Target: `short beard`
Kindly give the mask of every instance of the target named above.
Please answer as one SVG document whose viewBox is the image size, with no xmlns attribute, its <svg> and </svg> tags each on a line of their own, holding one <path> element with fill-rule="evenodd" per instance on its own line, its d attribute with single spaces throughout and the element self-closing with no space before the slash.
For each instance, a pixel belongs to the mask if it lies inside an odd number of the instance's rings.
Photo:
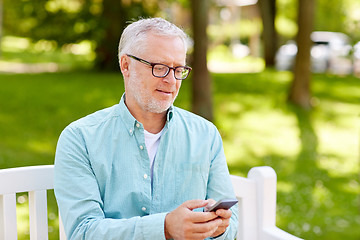
<svg viewBox="0 0 360 240">
<path fill-rule="evenodd" d="M 176 95 L 173 101 L 172 101 L 167 104 L 163 104 L 159 101 L 152 97 L 148 92 L 143 89 L 139 80 L 136 72 L 134 72 L 132 76 L 132 77 L 129 78 L 128 87 L 133 96 L 141 108 L 145 111 L 146 111 L 154 113 L 162 113 L 167 111 L 176 99 L 178 92 Z"/>
</svg>

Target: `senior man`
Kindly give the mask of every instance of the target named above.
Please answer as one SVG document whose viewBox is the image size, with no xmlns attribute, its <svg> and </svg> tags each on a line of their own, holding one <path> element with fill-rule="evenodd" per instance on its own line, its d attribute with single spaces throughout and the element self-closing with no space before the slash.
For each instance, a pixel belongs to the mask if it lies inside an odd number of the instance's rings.
<svg viewBox="0 0 360 240">
<path fill-rule="evenodd" d="M 55 193 L 68 239 L 135 239 L 234 239 L 237 228 L 237 205 L 228 210 L 220 209 L 215 212 L 203 211 L 217 200 L 235 197 L 230 178 L 219 133 L 212 123 L 194 114 L 173 106 L 183 80 L 187 78 L 191 70 L 186 64 L 187 36 L 180 28 L 161 18 L 150 18 L 136 21 L 127 26 L 123 32 L 119 45 L 119 62 L 125 85 L 125 92 L 117 105 L 98 111 L 72 123 L 64 129 L 60 136 L 57 147 L 55 161 Z"/>
</svg>

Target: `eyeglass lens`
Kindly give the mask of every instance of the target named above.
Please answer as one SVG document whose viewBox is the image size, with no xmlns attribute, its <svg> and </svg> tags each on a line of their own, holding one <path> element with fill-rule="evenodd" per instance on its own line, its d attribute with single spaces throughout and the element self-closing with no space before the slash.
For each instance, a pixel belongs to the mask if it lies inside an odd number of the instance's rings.
<svg viewBox="0 0 360 240">
<path fill-rule="evenodd" d="M 170 70 L 170 69 L 168 66 L 160 64 L 155 64 L 153 67 L 153 75 L 156 77 L 163 77 L 167 76 Z M 190 72 L 189 69 L 181 66 L 177 66 L 179 67 L 175 67 L 174 72 L 174 77 L 177 79 L 182 80 L 186 78 Z"/>
</svg>

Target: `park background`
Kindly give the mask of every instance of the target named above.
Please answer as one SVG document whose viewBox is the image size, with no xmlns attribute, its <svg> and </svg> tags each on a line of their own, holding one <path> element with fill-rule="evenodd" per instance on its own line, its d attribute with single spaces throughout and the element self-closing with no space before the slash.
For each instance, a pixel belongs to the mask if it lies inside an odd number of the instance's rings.
<svg viewBox="0 0 360 240">
<path fill-rule="evenodd" d="M 341 32 L 348 35 L 353 46 L 360 41 L 360 3 L 355 0 L 235 0 L 229 1 L 183 0 L 179 1 L 165 0 L 155 1 L 115 0 L 0 0 L 0 169 L 23 166 L 53 164 L 57 140 L 60 133 L 70 122 L 100 109 L 117 104 L 124 90 L 122 77 L 118 68 L 116 54 L 119 37 L 127 21 L 149 16 L 163 17 L 183 27 L 193 40 L 188 59 L 193 71 L 188 79 L 184 80 L 175 105 L 197 113 L 213 121 L 222 135 L 230 173 L 244 177 L 251 167 L 267 165 L 273 167 L 278 175 L 277 226 L 304 239 L 324 239 L 328 240 L 349 239 L 360 240 L 360 187 L 359 183 L 360 161 L 360 79 L 356 77 L 356 73 L 336 74 L 330 72 L 318 73 L 311 72 L 309 54 L 297 62 L 309 64 L 299 73 L 296 69 L 300 63 L 295 63 L 293 71 L 279 71 L 274 67 L 276 50 L 289 40 L 298 41 L 299 52 L 310 52 L 309 46 L 300 49 L 302 42 L 298 39 L 309 39 L 309 30 Z M 18 194 L 18 209 L 19 239 L 29 239 L 29 232 L 26 194 Z M 57 209 L 53 193 L 49 191 L 49 239 L 57 239 Z M 351 61 L 356 62 L 355 56 L 350 56 Z"/>
</svg>

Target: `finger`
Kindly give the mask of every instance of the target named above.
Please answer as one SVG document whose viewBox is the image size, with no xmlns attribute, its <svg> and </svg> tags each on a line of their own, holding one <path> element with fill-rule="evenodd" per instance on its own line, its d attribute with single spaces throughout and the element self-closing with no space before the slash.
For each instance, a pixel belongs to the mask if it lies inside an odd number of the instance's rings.
<svg viewBox="0 0 360 240">
<path fill-rule="evenodd" d="M 218 229 L 216 228 L 213 229 L 207 232 L 201 233 L 193 233 L 191 237 L 188 239 L 205 239 L 214 235 L 215 236 L 221 235 L 219 234 L 215 235 L 214 233 L 216 233 Z"/>
<path fill-rule="evenodd" d="M 218 227 L 216 231 L 210 236 L 213 237 L 217 237 L 222 234 L 226 231 L 226 228 L 220 227 Z"/>
<path fill-rule="evenodd" d="M 217 227 L 217 230 L 210 236 L 214 237 L 218 236 L 224 233 L 229 225 L 230 225 L 230 220 L 228 219 L 224 219 L 226 220 L 223 220 L 221 224 Z"/>
<path fill-rule="evenodd" d="M 213 199 L 208 199 L 208 203 L 209 202 L 205 207 L 205 211 L 206 211 L 217 202 Z"/>
<path fill-rule="evenodd" d="M 215 212 L 192 212 L 191 214 L 190 212 L 191 221 L 195 223 L 202 223 L 210 221 L 215 219 L 219 217 L 218 216 Z"/>
<path fill-rule="evenodd" d="M 214 231 L 215 232 L 217 228 L 221 225 L 223 221 L 220 219 L 218 218 L 211 221 L 203 223 L 195 223 L 193 226 L 193 232 L 196 233 L 202 233 Z"/>
<path fill-rule="evenodd" d="M 222 219 L 222 222 L 220 226 L 219 224 L 219 229 L 220 227 L 227 228 L 230 224 L 230 219 Z"/>
<path fill-rule="evenodd" d="M 220 234 L 221 234 L 226 231 L 226 230 L 230 224 L 230 220 L 228 219 L 224 220 L 223 220 L 221 224 L 218 227 L 215 233 L 217 234 L 215 235 L 212 236 L 216 236 Z"/>
<path fill-rule="evenodd" d="M 216 211 L 216 215 L 222 218 L 226 219 L 231 217 L 232 215 L 232 211 L 230 210 L 223 209 L 219 209 Z"/>
<path fill-rule="evenodd" d="M 208 201 L 207 200 L 203 200 L 197 199 L 199 200 L 189 200 L 183 203 L 182 205 L 187 208 L 191 210 L 198 208 L 205 207 L 208 203 Z"/>
</svg>

